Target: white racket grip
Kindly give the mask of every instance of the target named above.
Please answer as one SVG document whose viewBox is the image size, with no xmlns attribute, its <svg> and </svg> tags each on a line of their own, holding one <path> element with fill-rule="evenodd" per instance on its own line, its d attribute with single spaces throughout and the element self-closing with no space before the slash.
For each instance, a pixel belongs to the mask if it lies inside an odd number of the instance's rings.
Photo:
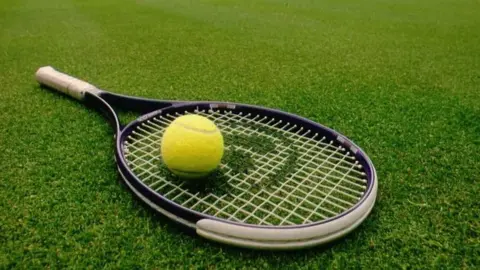
<svg viewBox="0 0 480 270">
<path fill-rule="evenodd" d="M 56 70 L 50 66 L 45 66 L 38 69 L 35 75 L 36 79 L 40 84 L 44 85 L 71 96 L 72 97 L 79 100 L 83 100 L 85 92 L 89 92 L 93 94 L 97 94 L 101 91 L 96 87 L 86 82 L 68 75 L 60 72 Z"/>
</svg>

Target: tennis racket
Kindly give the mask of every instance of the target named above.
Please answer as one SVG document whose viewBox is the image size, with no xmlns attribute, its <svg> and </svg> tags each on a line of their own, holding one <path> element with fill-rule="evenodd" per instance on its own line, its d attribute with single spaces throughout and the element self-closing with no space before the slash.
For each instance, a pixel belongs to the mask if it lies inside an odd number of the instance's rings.
<svg viewBox="0 0 480 270">
<path fill-rule="evenodd" d="M 310 247 L 326 243 L 344 236 L 359 226 L 370 213 L 376 200 L 378 186 L 375 168 L 367 155 L 353 142 L 338 132 L 302 117 L 278 110 L 243 104 L 220 102 L 185 102 L 148 99 L 117 94 L 100 89 L 91 84 L 46 66 L 37 69 L 36 80 L 42 85 L 62 92 L 99 111 L 109 122 L 114 131 L 115 145 L 115 156 L 119 173 L 126 184 L 137 197 L 163 215 L 208 239 L 230 245 L 258 249 L 294 249 Z M 225 155 L 217 171 L 208 176 L 211 181 L 198 181 L 205 184 L 193 185 L 170 174 L 163 165 L 160 150 L 160 142 L 165 128 L 176 118 L 186 114 L 197 114 L 209 118 L 218 126 L 225 139 Z M 136 112 L 142 116 L 123 126 L 117 113 L 121 110 Z"/>
</svg>

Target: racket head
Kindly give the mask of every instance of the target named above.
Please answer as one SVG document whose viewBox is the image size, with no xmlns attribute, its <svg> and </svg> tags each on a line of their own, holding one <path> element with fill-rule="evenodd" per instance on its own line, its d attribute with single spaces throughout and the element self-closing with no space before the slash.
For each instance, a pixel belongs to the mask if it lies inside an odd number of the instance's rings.
<svg viewBox="0 0 480 270">
<path fill-rule="evenodd" d="M 86 82 L 46 66 L 37 70 L 36 79 L 40 84 L 68 95 L 93 107 L 105 116 L 114 130 L 116 142 L 116 158 L 119 172 L 128 187 L 144 202 L 169 218 L 194 230 L 200 235 L 211 240 L 244 247 L 266 249 L 293 249 L 309 247 L 332 241 L 343 236 L 361 224 L 371 211 L 375 203 L 378 185 L 375 169 L 367 155 L 349 139 L 333 130 L 304 118 L 277 110 L 242 104 L 207 102 L 187 102 L 165 101 L 124 96 L 101 90 Z M 215 122 L 225 136 L 235 136 L 236 140 L 228 140 L 227 146 L 253 155 L 249 173 L 238 171 L 232 174 L 233 169 L 229 160 L 222 168 L 229 168 L 225 182 L 238 181 L 229 188 L 240 193 L 217 195 L 215 190 L 190 192 L 190 188 L 184 188 L 182 183 L 175 183 L 158 172 L 161 167 L 160 143 L 163 129 L 176 117 L 187 113 L 203 114 Z M 142 113 L 151 111 L 124 127 L 120 122 L 114 107 Z M 262 140 L 261 145 L 270 145 L 269 151 L 250 147 L 238 141 L 250 136 L 273 139 L 273 143 Z M 265 179 L 275 179 L 260 186 L 254 184 Z M 150 141 L 146 147 L 140 145 L 142 137 Z M 289 162 L 293 164 L 285 170 L 277 168 Z M 283 173 L 280 178 L 270 174 L 279 170 Z M 188 204 L 189 197 L 201 203 Z M 208 196 L 214 197 L 214 203 L 207 200 Z M 178 200 L 183 195 L 188 195 L 186 199 Z"/>
<path fill-rule="evenodd" d="M 117 139 L 116 154 L 119 171 L 128 184 L 142 199 L 155 208 L 159 208 L 173 219 L 195 229 L 200 221 L 207 220 L 225 224 L 263 230 L 291 229 L 300 230 L 310 227 L 330 227 L 333 222 L 348 219 L 352 222 L 345 230 L 353 229 L 366 217 L 373 207 L 377 190 L 377 182 L 375 169 L 369 157 L 356 145 L 346 137 L 331 129 L 307 119 L 281 111 L 251 105 L 228 103 L 194 102 L 181 103 L 146 114 L 126 126 Z M 160 173 L 161 161 L 160 146 L 161 136 L 165 128 L 174 118 L 189 113 L 200 114 L 214 121 L 225 136 L 231 136 L 238 129 L 238 136 L 257 136 L 271 138 L 275 132 L 288 138 L 283 142 L 274 139 L 275 148 L 269 153 L 254 153 L 255 149 L 246 150 L 246 145 L 236 145 L 236 141 L 226 140 L 227 152 L 235 148 L 254 155 L 254 166 L 249 173 L 232 172 L 231 164 L 221 163 L 230 173 L 223 174 L 234 189 L 233 194 L 226 193 L 204 192 L 193 189 L 180 180 L 176 181 Z M 287 155 L 277 154 L 286 149 L 299 150 L 293 168 L 274 182 L 270 181 L 265 185 L 255 186 L 255 182 L 262 182 L 262 175 L 277 170 L 282 170 L 280 159 L 288 159 Z M 328 166 L 338 169 L 328 172 Z M 299 149 L 293 149 L 294 145 L 300 145 Z M 234 204 L 243 204 L 242 209 Z M 241 177 L 251 179 L 245 182 Z M 342 187 L 342 181 L 349 182 Z M 276 157 L 278 161 L 270 161 Z M 240 200 L 235 196 L 243 196 Z"/>
</svg>

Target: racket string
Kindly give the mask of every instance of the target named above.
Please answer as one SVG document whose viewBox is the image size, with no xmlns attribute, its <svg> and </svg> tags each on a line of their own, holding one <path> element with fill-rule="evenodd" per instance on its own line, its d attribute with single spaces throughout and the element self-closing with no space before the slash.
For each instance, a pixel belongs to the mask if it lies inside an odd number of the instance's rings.
<svg viewBox="0 0 480 270">
<path fill-rule="evenodd" d="M 253 132 L 258 134 L 256 135 L 262 135 L 274 140 L 278 141 L 279 139 L 267 134 L 260 133 L 252 128 Z M 286 127 L 291 124 L 287 123 L 286 126 L 280 129 L 284 134 L 289 134 L 291 131 L 291 129 L 287 130 Z M 342 158 L 332 157 L 331 159 L 335 161 L 345 161 L 345 155 L 341 155 Z M 315 156 L 306 155 L 306 157 L 301 156 L 302 161 L 309 162 L 309 158 L 313 158 Z M 314 140 L 308 140 L 309 147 L 313 147 L 318 146 L 314 142 Z M 347 165 L 342 165 L 341 168 L 349 170 L 350 166 L 345 166 L 351 164 L 346 160 L 345 163 Z M 254 118 L 247 120 L 246 123 L 249 124 L 255 120 L 258 116 Z M 336 150 L 332 147 L 332 150 L 330 150 L 322 157 L 327 157 L 328 152 L 332 153 Z M 262 124 L 266 127 L 274 128 L 276 125 L 269 126 L 266 124 Z M 354 156 L 347 156 L 347 159 L 354 160 Z M 363 176 L 362 172 L 356 171 L 351 171 L 358 174 Z M 297 137 L 300 139 L 305 139 L 306 135 L 301 135 L 303 136 Z M 331 165 L 338 165 L 331 161 L 327 161 Z M 213 115 L 218 115 L 219 113 L 213 112 Z M 330 146 L 326 143 L 321 146 Z M 235 116 L 230 120 L 236 120 Z M 229 126 L 223 127 L 228 130 Z M 308 150 L 308 148 L 304 148 L 303 151 Z M 204 116 L 208 116 L 208 114 L 203 114 Z M 278 121 L 277 124 L 281 123 L 281 121 Z M 245 135 L 253 135 L 248 133 Z M 295 135 L 295 132 L 290 134 Z M 279 147 L 285 147 L 280 145 Z M 356 180 L 358 178 L 352 178 Z M 231 114 L 231 112 L 226 112 Z M 329 168 L 328 166 L 324 168 Z M 274 121 L 274 119 L 271 120 Z M 296 127 L 291 127 L 294 128 Z"/>
<path fill-rule="evenodd" d="M 268 165 L 268 160 L 275 160 L 273 159 L 267 159 L 267 163 L 262 163 L 253 173 L 246 176 L 245 178 L 241 179 L 236 175 L 230 175 L 230 180 L 237 180 L 239 184 L 234 185 L 243 192 L 239 194 L 225 205 L 223 208 L 219 209 L 215 207 L 216 203 L 212 204 L 206 209 L 202 212 L 206 212 L 210 209 L 215 209 L 216 213 L 214 214 L 221 213 L 225 213 L 225 209 L 232 207 L 236 208 L 235 212 L 228 215 L 236 219 L 236 215 L 240 212 L 245 213 L 243 209 L 249 206 L 255 207 L 256 205 L 251 202 L 255 199 L 263 199 L 255 194 L 254 193 L 250 200 L 245 200 L 242 196 L 248 193 L 250 186 L 252 185 L 246 182 L 256 174 L 260 175 L 260 179 L 257 179 L 256 183 L 257 182 L 261 181 L 263 177 L 264 177 L 276 166 L 272 166 L 272 169 L 266 169 L 267 174 L 263 173 L 259 173 L 259 171 Z M 234 204 L 238 201 L 244 203 L 239 207 Z M 246 152 L 253 153 L 248 149 L 244 149 Z M 222 123 L 218 122 L 219 127 L 222 128 Z M 242 185 L 248 187 L 244 189 L 240 187 L 243 186 Z M 247 136 L 249 134 L 242 134 Z M 226 175 L 229 175 L 228 171 Z M 270 224 L 267 221 L 266 224 Z M 242 131 L 239 132 L 242 133 Z"/>
<path fill-rule="evenodd" d="M 265 191 L 261 191 L 268 194 L 270 196 L 267 198 L 264 198 L 264 197 L 254 193 L 251 199 L 245 202 L 254 206 L 254 210 L 248 215 L 245 217 L 243 221 L 244 221 L 251 217 L 255 215 L 256 211 L 257 211 L 267 202 L 269 202 L 268 198 L 269 200 L 273 195 L 279 199 L 282 198 L 275 195 L 280 189 L 281 191 L 281 187 L 271 194 Z M 243 192 L 236 197 L 241 199 L 242 195 L 243 195 L 249 192 L 249 190 L 243 190 Z M 267 162 L 260 165 L 256 170 L 257 171 L 264 167 L 268 164 L 268 160 Z M 286 149 L 281 149 L 276 156 L 280 156 L 282 154 L 286 152 Z M 256 205 L 252 202 L 256 199 L 262 201 L 262 203 Z M 277 164 L 272 166 L 271 172 L 281 163 L 277 163 Z M 257 183 L 261 181 L 263 177 L 265 177 L 269 174 L 264 174 L 263 173 L 262 178 L 258 179 Z M 247 175 L 242 181 L 246 181 L 250 175 Z M 271 215 L 273 211 L 269 211 L 267 216 Z M 238 210 L 231 215 L 235 216 L 237 214 Z M 245 203 L 243 206 L 239 207 L 239 209 L 245 207 Z M 233 201 L 229 204 L 232 204 L 236 201 Z M 282 159 L 283 162 L 286 158 L 286 157 Z M 261 220 L 261 222 L 265 222 L 265 220 Z M 269 160 L 273 160 L 275 159 L 271 159 Z M 309 131 L 305 132 L 308 133 Z M 286 210 L 288 209 L 283 209 Z"/>
<path fill-rule="evenodd" d="M 288 198 L 289 198 L 296 193 L 299 189 L 303 182 L 299 181 L 294 183 L 298 185 L 295 185 L 287 195 L 283 197 L 284 199 L 278 204 L 275 207 L 272 211 L 274 211 L 281 205 L 286 202 L 288 202 Z M 304 203 L 306 198 L 309 198 L 307 197 L 303 197 L 305 198 L 301 199 L 301 203 L 293 204 L 294 209 L 289 212 L 291 213 L 287 215 L 282 221 L 282 223 L 286 221 L 291 215 L 297 209 Z M 284 185 L 288 183 L 293 179 L 292 177 L 294 176 L 305 167 L 308 163 L 305 163 L 304 165 L 291 176 L 289 177 L 289 181 L 285 181 L 279 189 L 281 189 Z M 336 213 L 327 209 L 323 209 L 323 210 L 332 214 L 335 215 Z M 302 220 L 302 224 L 306 222 L 311 222 L 310 220 L 306 219 Z M 304 155 L 313 149 L 313 148 L 306 150 L 308 151 L 302 154 Z M 308 212 L 312 209 L 307 209 Z M 309 161 L 312 163 L 313 159 Z M 321 215 L 325 218 L 327 216 Z M 312 170 L 311 174 L 314 172 Z M 318 143 L 320 142 L 322 141 L 318 141 Z M 264 218 L 268 218 L 268 216 Z"/>
<path fill-rule="evenodd" d="M 254 159 L 255 169 L 247 174 L 235 172 L 226 163 L 222 165 L 229 182 L 239 193 L 232 197 L 228 193 L 223 195 L 192 193 L 181 184 L 171 183 L 159 174 L 160 152 L 160 143 L 163 130 L 180 114 L 157 117 L 140 125 L 125 143 L 125 156 L 132 169 L 142 181 L 160 194 L 188 208 L 212 215 L 235 221 L 262 225 L 283 225 L 304 224 L 328 218 L 348 209 L 356 203 L 366 188 L 365 176 L 361 171 L 355 158 L 340 148 L 325 142 L 310 131 L 289 123 L 265 116 L 237 113 L 231 111 L 209 110 L 198 110 L 193 112 L 207 117 L 214 121 L 225 135 L 256 136 L 267 138 L 275 143 L 275 153 L 258 153 L 252 148 L 226 145 L 226 151 L 233 147 L 250 155 Z M 294 171 L 279 184 L 274 184 L 253 192 L 251 188 L 277 172 L 286 161 L 292 148 L 302 153 L 297 157 L 298 163 Z M 285 145 L 284 141 L 273 135 L 273 132 L 280 133 L 290 140 L 291 145 Z"/>
<path fill-rule="evenodd" d="M 261 207 L 266 203 L 273 197 L 280 199 L 280 203 L 274 205 L 274 210 L 266 212 L 267 216 L 262 219 L 262 223 L 266 221 L 272 214 L 275 209 L 279 208 L 283 210 L 292 214 L 292 212 L 287 208 L 281 207 L 282 203 L 287 203 L 293 206 L 299 205 L 287 198 L 294 197 L 301 200 L 301 198 L 293 194 L 287 194 L 290 196 L 282 197 L 278 196 L 276 193 L 283 191 L 282 189 L 283 185 L 278 188 L 272 193 L 265 192 L 268 197 L 266 199 L 255 194 L 247 203 L 251 204 L 254 199 L 259 199 L 262 201 L 261 204 L 257 204 L 254 209 L 248 216 L 244 218 L 243 222 L 244 221 L 251 217 L 255 215 L 257 211 L 264 211 Z M 297 137 L 294 143 L 307 136 L 311 131 L 307 130 L 305 133 L 300 136 Z M 251 130 L 250 134 L 246 133 L 241 135 L 250 135 L 259 131 L 254 129 L 255 130 Z M 282 218 L 282 222 L 280 224 L 286 223 L 295 224 Z M 258 171 L 268 163 L 258 166 L 257 171 Z M 289 149 L 285 147 L 280 151 L 285 152 Z M 307 151 L 303 152 L 303 155 L 306 155 L 310 150 L 306 149 Z M 305 212 L 310 210 L 307 208 L 301 207 Z M 301 134 L 302 128 L 300 128 L 296 133 Z M 309 141 L 305 141 L 301 146 L 303 147 Z M 241 195 L 249 191 L 245 191 L 237 197 L 241 198 Z M 235 211 L 232 215 L 234 215 L 239 211 Z M 293 213 L 301 219 L 302 217 Z M 318 135 L 314 135 L 313 139 L 314 138 Z M 278 162 L 277 166 L 281 164 Z M 273 118 L 270 122 L 274 121 Z M 277 124 L 282 122 L 278 121 Z M 230 203 L 233 204 L 234 200 Z M 326 218 L 323 215 L 322 218 Z M 282 183 L 286 184 L 287 182 Z M 252 119 L 256 119 L 256 117 Z M 286 158 L 282 159 L 285 160 Z M 241 206 L 244 207 L 245 205 Z M 286 124 L 289 125 L 289 123 Z M 273 167 L 276 168 L 276 166 Z"/>
<path fill-rule="evenodd" d="M 328 201 L 327 200 L 333 189 L 331 189 L 328 194 L 324 197 L 320 203 L 315 206 L 315 207 L 305 219 L 305 221 L 308 221 L 311 216 L 315 213 L 316 213 L 316 210 L 321 209 L 324 211 L 328 210 L 328 212 L 334 215 L 340 214 L 337 212 L 335 212 L 323 207 L 322 206 L 324 202 L 327 202 L 332 205 L 337 206 L 337 205 L 328 200 Z M 302 202 L 302 203 L 305 202 L 312 193 L 317 190 L 317 189 L 323 182 L 328 177 L 324 177 L 321 181 L 317 182 L 315 186 L 307 193 Z M 320 166 L 336 153 L 334 152 L 328 157 L 320 164 L 317 166 Z M 313 171 L 305 178 L 309 178 L 315 171 Z M 334 166 L 327 175 L 331 173 L 335 168 Z M 340 147 L 340 145 L 337 149 L 338 150 L 345 150 Z M 292 212 L 296 210 L 298 207 L 297 205 L 292 211 Z M 287 219 L 291 216 L 289 215 L 284 218 Z M 298 187 L 294 190 L 294 191 L 298 189 Z M 340 209 L 344 210 L 346 209 L 342 209 L 340 206 Z M 339 164 L 338 162 L 337 165 Z"/>
<path fill-rule="evenodd" d="M 336 151 L 330 151 L 330 155 L 325 159 L 323 159 L 323 162 L 319 163 L 322 167 L 325 161 L 327 161 L 332 164 L 335 164 L 335 166 L 338 166 L 338 163 L 334 163 L 329 161 L 329 159 L 335 159 L 338 160 L 342 161 L 347 157 L 351 158 L 348 156 L 342 155 L 342 159 L 334 158 L 333 157 L 333 155 L 337 153 Z M 311 194 L 311 192 L 304 195 L 306 195 L 311 196 L 317 199 L 320 199 L 322 203 L 325 202 L 329 203 L 342 210 L 346 210 L 346 208 L 328 200 L 323 200 Z M 354 205 L 353 204 L 337 198 L 333 196 L 333 199 L 337 199 L 341 202 L 345 203 L 350 206 Z M 324 210 L 332 214 L 339 214 L 329 210 L 324 208 Z M 312 176 L 313 176 L 313 170 L 312 173 L 308 174 L 306 178 L 307 179 Z M 307 156 L 309 152 L 308 149 L 304 149 L 304 152 Z M 313 188 L 316 188 L 323 182 L 318 182 L 316 186 Z M 308 159 L 306 165 L 310 163 L 311 163 L 312 159 L 309 160 Z M 343 168 L 345 168 L 349 171 L 353 168 L 347 168 L 344 165 Z M 322 181 L 326 180 L 328 178 L 322 178 Z M 351 196 L 355 199 L 358 199 L 358 197 L 355 197 Z M 256 210 L 259 206 L 263 206 L 261 205 L 260 205 L 255 208 Z M 326 186 L 322 186 L 323 188 L 327 188 Z M 328 194 L 326 194 L 322 192 L 323 194 L 328 195 L 332 192 Z M 338 187 L 338 185 L 337 185 L 333 187 Z M 342 192 L 346 195 L 347 193 Z M 345 175 L 345 173 L 343 177 L 344 179 Z M 325 150 L 325 147 L 324 149 L 321 150 Z M 305 135 L 302 136 L 305 137 Z M 297 189 L 294 190 L 297 191 Z M 323 152 L 318 152 L 321 153 Z M 314 190 L 316 189 L 311 189 Z"/>
</svg>

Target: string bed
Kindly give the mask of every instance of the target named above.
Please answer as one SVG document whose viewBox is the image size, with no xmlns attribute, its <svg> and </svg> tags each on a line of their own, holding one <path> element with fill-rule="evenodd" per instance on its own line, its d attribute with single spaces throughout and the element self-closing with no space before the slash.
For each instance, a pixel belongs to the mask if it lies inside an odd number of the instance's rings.
<svg viewBox="0 0 480 270">
<path fill-rule="evenodd" d="M 366 177 L 361 165 L 348 150 L 305 128 L 266 116 L 223 110 L 210 109 L 184 113 L 195 113 L 206 117 L 215 122 L 226 139 L 225 154 L 238 153 L 249 157 L 254 165 L 247 171 L 237 171 L 238 164 L 224 160 L 220 166 L 219 173 L 228 185 L 228 190 L 223 192 L 204 192 L 190 188 L 186 182 L 176 180 L 166 174 L 162 164 L 160 149 L 161 138 L 165 129 L 174 119 L 183 114 L 161 115 L 140 124 L 126 140 L 124 148 L 125 158 L 130 168 L 142 182 L 160 195 L 182 206 L 201 213 L 232 221 L 257 225 L 268 225 L 281 226 L 307 224 L 324 220 L 339 215 L 354 206 L 363 195 L 367 187 Z M 243 143 L 237 143 L 228 138 L 255 138 L 263 142 L 269 142 L 274 147 L 265 153 L 256 147 Z"/>
</svg>

